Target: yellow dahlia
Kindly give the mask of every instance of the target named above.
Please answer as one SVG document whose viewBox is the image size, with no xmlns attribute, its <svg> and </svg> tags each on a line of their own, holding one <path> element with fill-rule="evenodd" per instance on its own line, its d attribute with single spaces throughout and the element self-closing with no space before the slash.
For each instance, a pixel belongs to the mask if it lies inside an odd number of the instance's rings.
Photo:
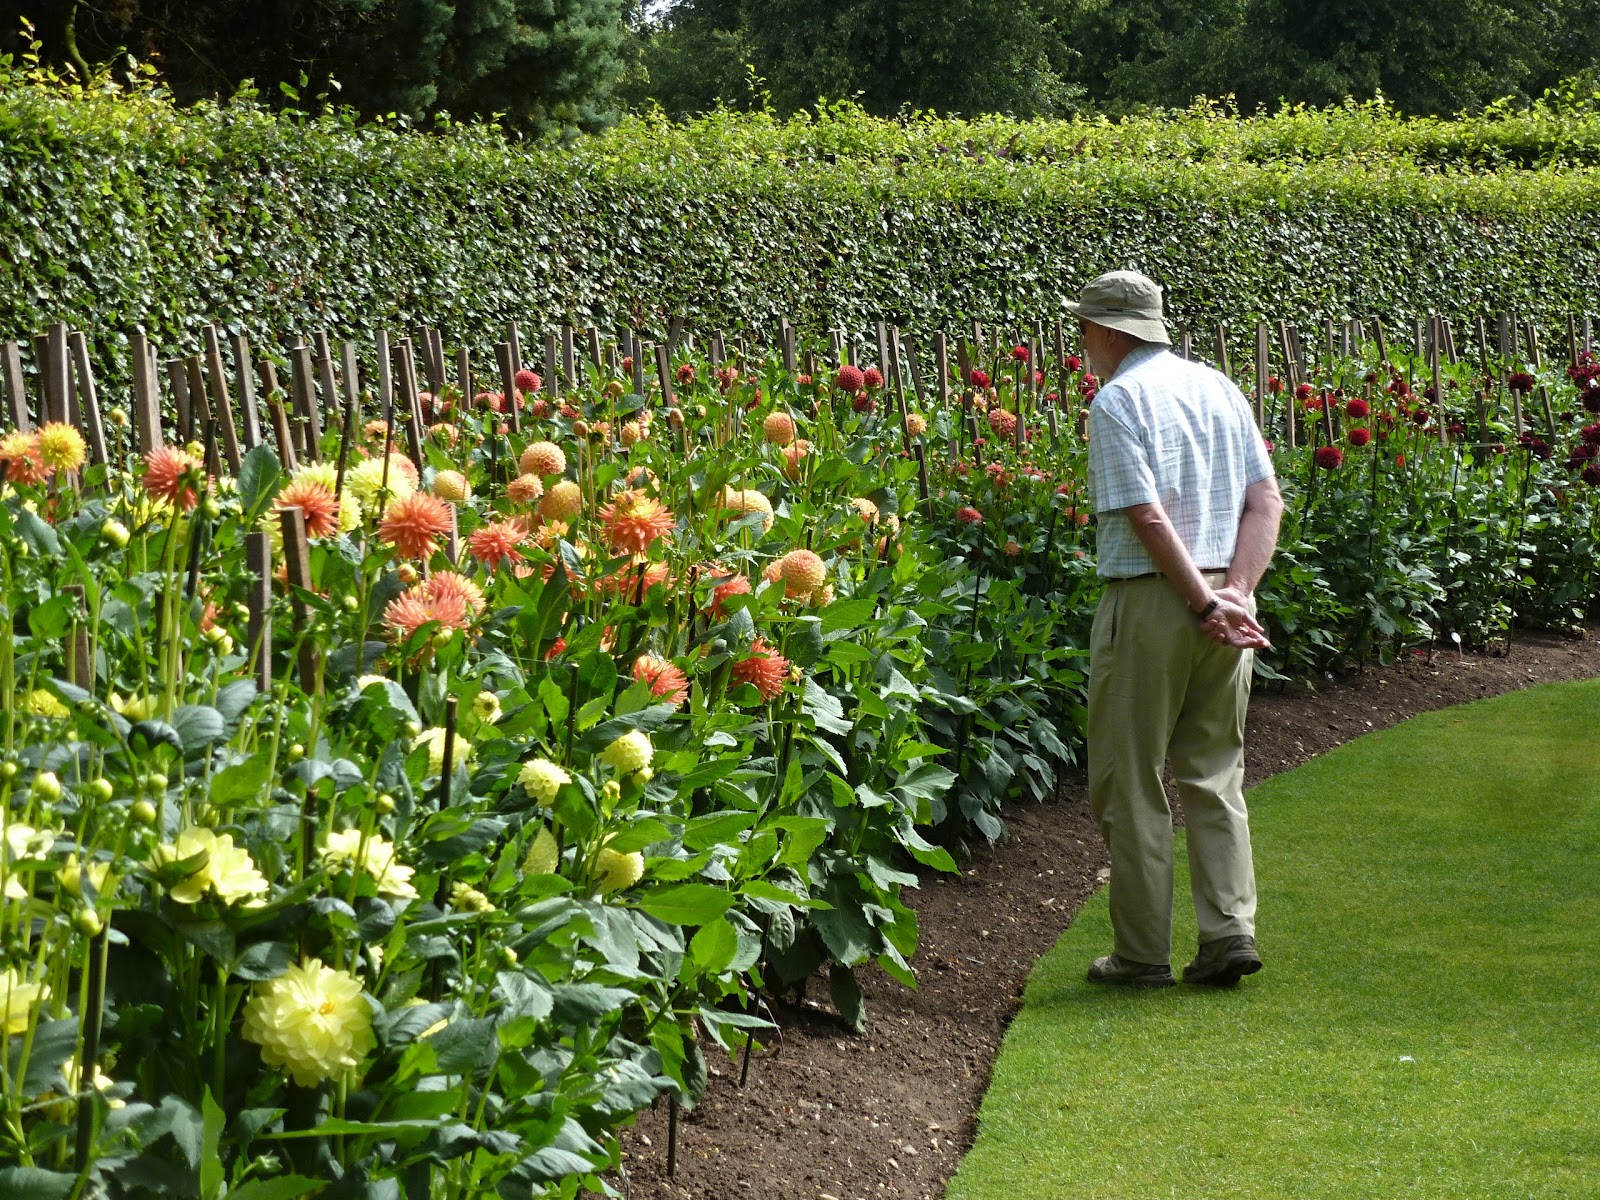
<svg viewBox="0 0 1600 1200">
<path fill-rule="evenodd" d="M 722 507 L 742 517 L 754 512 L 762 513 L 762 528 L 764 532 L 770 529 L 773 522 L 773 510 L 770 502 L 764 494 L 754 489 L 740 490 L 726 487 L 721 498 Z"/>
<path fill-rule="evenodd" d="M 379 506 L 384 486 L 384 459 L 380 456 L 363 460 L 348 469 L 345 478 L 346 489 L 361 505 L 374 510 Z M 392 452 L 389 456 L 389 469 L 387 485 L 389 500 L 405 499 L 415 491 L 415 468 L 407 458 Z"/>
<path fill-rule="evenodd" d="M 601 507 L 599 514 L 605 525 L 611 549 L 618 552 L 644 554 L 653 542 L 671 532 L 675 522 L 674 514 L 658 501 L 639 490 L 621 492 L 612 503 Z"/>
<path fill-rule="evenodd" d="M 541 825 L 539 830 L 528 850 L 522 864 L 523 874 L 554 874 L 559 866 L 559 846 L 549 827 Z"/>
<path fill-rule="evenodd" d="M 571 782 L 571 777 L 564 769 L 544 758 L 536 758 L 523 765 L 518 775 L 518 781 L 531 796 L 543 805 L 549 805 L 554 799 L 560 787 Z"/>
<path fill-rule="evenodd" d="M 54 694 L 44 689 L 35 689 L 29 692 L 25 705 L 28 712 L 38 716 L 60 719 L 70 717 L 70 711 Z"/>
<path fill-rule="evenodd" d="M 441 727 L 433 727 L 421 732 L 412 742 L 412 749 L 426 745 L 428 752 L 429 770 L 434 773 L 442 772 L 446 730 Z M 474 753 L 474 744 L 458 735 L 453 744 L 453 766 L 458 766 L 472 758 Z"/>
<path fill-rule="evenodd" d="M 578 484 L 572 481 L 562 480 L 551 487 L 540 501 L 539 512 L 542 518 L 547 521 L 570 521 L 582 510 L 583 504 L 582 492 Z"/>
<path fill-rule="evenodd" d="M 610 767 L 619 775 L 629 775 L 649 766 L 653 757 L 653 746 L 648 736 L 642 732 L 636 730 L 625 733 L 610 743 L 599 755 L 600 762 Z"/>
<path fill-rule="evenodd" d="M 241 847 L 235 847 L 231 834 L 218 834 L 208 828 L 196 826 L 179 833 L 174 843 L 164 843 L 156 847 L 152 860 L 158 865 L 181 862 L 202 854 L 206 856 L 203 864 L 185 879 L 170 888 L 169 894 L 173 900 L 185 904 L 196 904 L 209 893 L 227 905 L 262 896 L 270 889 L 267 881 L 256 868 L 247 851 Z"/>
<path fill-rule="evenodd" d="M 38 435 L 38 455 L 45 466 L 53 470 L 75 471 L 82 467 L 86 459 L 86 444 L 80 433 L 70 425 L 59 422 L 51 422 L 42 426 Z"/>
<path fill-rule="evenodd" d="M 496 907 L 484 893 L 464 883 L 458 882 L 451 885 L 449 902 L 452 908 L 460 912 L 488 913 L 496 911 Z"/>
<path fill-rule="evenodd" d="M 418 894 L 411 881 L 415 869 L 398 861 L 394 844 L 376 834 L 368 835 L 364 842 L 359 828 L 328 833 L 320 848 L 320 857 L 323 864 L 331 869 L 348 867 L 371 877 L 381 895 L 399 899 L 416 899 Z"/>
<path fill-rule="evenodd" d="M 465 505 L 472 494 L 470 484 L 465 475 L 458 471 L 450 470 L 437 471 L 432 488 L 433 494 L 452 503 Z"/>
<path fill-rule="evenodd" d="M 624 853 L 602 848 L 597 855 L 595 870 L 595 886 L 598 893 L 606 894 L 632 886 L 642 878 L 645 864 L 642 853 L 638 851 Z"/>
<path fill-rule="evenodd" d="M 285 1069 L 299 1086 L 310 1087 L 356 1067 L 376 1043 L 371 1030 L 370 1013 L 360 982 L 351 974 L 328 967 L 315 957 L 303 965 L 290 966 L 282 976 L 256 985 L 244 1012 L 242 1036 L 261 1047 L 263 1060 L 272 1067 Z"/>
<path fill-rule="evenodd" d="M 22 1034 L 28 1029 L 31 1010 L 48 1002 L 51 994 L 48 986 L 42 982 L 24 980 L 15 968 L 7 968 L 0 972 L 0 1016 L 4 1023 L 4 1032 L 8 1035 Z"/>
</svg>

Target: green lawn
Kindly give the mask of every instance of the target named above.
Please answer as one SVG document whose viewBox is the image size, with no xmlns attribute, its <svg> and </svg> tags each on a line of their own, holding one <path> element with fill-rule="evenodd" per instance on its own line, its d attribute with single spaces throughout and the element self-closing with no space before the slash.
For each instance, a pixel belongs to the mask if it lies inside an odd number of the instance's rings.
<svg viewBox="0 0 1600 1200">
<path fill-rule="evenodd" d="M 1178 988 L 1130 994 L 1085 983 L 1087 963 L 1112 945 L 1104 895 L 1097 896 L 1035 970 L 980 1113 L 979 1139 L 947 1191 L 950 1200 L 1067 1200 L 1080 1197 L 1451 1198 L 1600 1197 L 1600 682 L 1545 687 L 1428 715 L 1364 738 L 1256 788 L 1250 795 L 1260 897 L 1258 940 L 1266 968 L 1231 992 Z M 1195 933 L 1181 859 L 1175 966 L 1191 956 Z"/>
</svg>

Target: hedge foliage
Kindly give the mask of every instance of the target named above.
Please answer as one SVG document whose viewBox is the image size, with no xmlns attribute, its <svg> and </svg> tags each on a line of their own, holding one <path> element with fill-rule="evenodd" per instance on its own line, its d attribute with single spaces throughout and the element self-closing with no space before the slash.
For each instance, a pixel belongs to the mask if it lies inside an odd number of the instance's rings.
<svg viewBox="0 0 1600 1200">
<path fill-rule="evenodd" d="M 1201 328 L 1224 318 L 1238 331 L 1259 317 L 1312 321 L 1372 314 L 1403 321 L 1433 310 L 1465 317 L 1510 308 L 1552 325 L 1596 308 L 1594 263 L 1600 260 L 1600 111 L 1550 106 L 1456 122 L 1400 119 L 1373 105 L 1245 118 L 1215 108 L 1126 122 L 882 121 L 843 106 L 794 120 L 720 113 L 683 126 L 639 118 L 570 147 L 517 142 L 484 125 L 426 133 L 329 114 L 273 114 L 246 102 L 178 109 L 158 90 L 82 93 L 9 69 L 0 87 L 0 332 L 22 337 L 63 316 L 88 329 L 114 378 L 128 325 L 143 323 L 167 354 L 195 346 L 197 324 L 216 318 L 266 344 L 317 326 L 350 338 L 425 321 L 481 351 L 507 316 L 533 331 L 562 321 L 659 329 L 676 313 L 703 327 L 773 329 L 781 315 L 808 331 L 887 318 L 912 330 L 1060 314 L 1059 302 L 1099 270 L 1133 265 L 1170 284 L 1174 318 Z"/>
</svg>

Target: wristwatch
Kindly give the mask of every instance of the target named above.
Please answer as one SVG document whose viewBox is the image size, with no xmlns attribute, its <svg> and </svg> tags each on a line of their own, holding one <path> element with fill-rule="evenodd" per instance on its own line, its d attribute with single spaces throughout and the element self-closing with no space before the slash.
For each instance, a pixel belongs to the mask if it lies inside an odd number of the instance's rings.
<svg viewBox="0 0 1600 1200">
<path fill-rule="evenodd" d="M 1220 600 L 1217 596 L 1213 595 L 1209 603 L 1201 610 L 1196 615 L 1198 620 L 1205 622 L 1219 606 Z"/>
</svg>

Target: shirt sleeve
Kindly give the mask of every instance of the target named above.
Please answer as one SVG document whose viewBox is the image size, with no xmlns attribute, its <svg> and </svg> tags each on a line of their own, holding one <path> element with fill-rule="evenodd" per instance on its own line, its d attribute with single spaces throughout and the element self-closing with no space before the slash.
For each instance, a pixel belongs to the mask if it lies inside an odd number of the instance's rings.
<svg viewBox="0 0 1600 1200">
<path fill-rule="evenodd" d="M 1247 486 L 1275 476 L 1275 470 L 1265 444 L 1263 435 L 1256 425 L 1250 402 L 1230 380 L 1229 387 L 1243 423 L 1245 481 Z"/>
<path fill-rule="evenodd" d="M 1136 431 L 1097 397 L 1090 409 L 1089 482 L 1091 503 L 1096 513 L 1114 511 L 1135 505 L 1160 503 L 1156 482 L 1146 449 Z"/>
</svg>

